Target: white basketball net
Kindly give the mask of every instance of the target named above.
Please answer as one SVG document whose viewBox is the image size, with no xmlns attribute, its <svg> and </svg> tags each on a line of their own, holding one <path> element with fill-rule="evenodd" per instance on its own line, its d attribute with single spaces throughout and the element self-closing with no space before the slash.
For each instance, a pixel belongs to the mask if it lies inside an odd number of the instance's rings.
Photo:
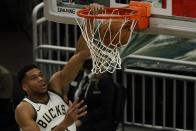
<svg viewBox="0 0 196 131">
<path fill-rule="evenodd" d="M 82 18 L 82 22 L 80 21 L 76 18 L 76 20 L 81 30 L 83 36 L 85 40 L 90 51 L 93 63 L 93 67 L 91 71 L 97 74 L 100 73 L 107 71 L 111 73 L 112 73 L 116 70 L 114 69 L 121 69 L 121 60 L 119 51 L 119 47 L 125 46 L 126 45 L 130 42 L 133 30 L 134 30 L 136 24 L 136 20 L 132 20 L 131 23 L 131 25 L 129 29 L 130 33 L 127 43 L 125 44 L 121 44 L 120 37 L 121 39 L 121 31 L 124 25 L 128 22 L 131 22 L 126 18 L 125 17 L 120 28 L 118 32 L 117 32 L 111 36 L 111 24 L 113 20 L 114 19 L 92 19 Z M 109 31 L 109 33 L 112 38 L 109 44 L 109 45 L 104 44 L 104 40 L 106 33 L 101 35 L 104 36 L 101 38 L 100 30 L 100 26 L 104 24 L 106 24 L 106 21 L 108 26 L 106 30 L 107 34 Z M 119 41 L 117 45 L 116 43 L 114 44 L 113 42 L 116 37 L 119 37 Z M 109 15 L 113 15 L 111 14 L 107 14 L 107 16 Z M 103 15 L 105 14 L 100 14 Z"/>
</svg>

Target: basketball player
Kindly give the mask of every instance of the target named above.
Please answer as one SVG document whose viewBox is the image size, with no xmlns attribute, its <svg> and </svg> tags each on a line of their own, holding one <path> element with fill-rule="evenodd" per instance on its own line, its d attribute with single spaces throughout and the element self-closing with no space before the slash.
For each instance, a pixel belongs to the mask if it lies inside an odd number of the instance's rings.
<svg viewBox="0 0 196 131">
<path fill-rule="evenodd" d="M 83 69 L 76 78 L 70 85 L 70 89 L 68 93 L 69 100 L 73 100 L 78 97 L 83 100 L 85 101 L 85 102 L 88 106 L 87 110 L 88 114 L 76 121 L 77 131 L 115 131 L 119 120 L 117 120 L 115 116 L 115 112 L 118 110 L 118 115 L 122 114 L 120 110 L 119 111 L 119 107 L 115 109 L 117 101 L 115 100 L 119 100 L 118 95 L 119 97 L 119 93 L 117 89 L 118 88 L 116 83 L 114 83 L 112 76 L 113 75 L 106 72 L 102 74 L 95 74 L 91 72 L 92 66 L 92 60 L 90 59 L 86 60 L 83 66 Z M 120 109 L 123 107 L 122 105 Z"/>
<path fill-rule="evenodd" d="M 18 79 L 20 84 L 22 88 L 26 93 L 27 97 L 22 100 L 16 108 L 15 113 L 15 118 L 22 131 L 52 131 L 50 130 L 57 131 L 76 131 L 76 128 L 74 122 L 83 116 L 87 114 L 86 108 L 87 106 L 83 104 L 83 99 L 82 101 L 76 100 L 72 103 L 70 101 L 68 102 L 64 89 L 75 77 L 82 66 L 84 61 L 89 57 L 89 51 L 85 44 L 83 37 L 78 40 L 78 44 L 76 47 L 76 52 L 72 58 L 68 62 L 63 69 L 53 74 L 48 83 L 45 77 L 41 70 L 35 65 L 28 65 L 21 69 L 18 73 Z"/>
</svg>

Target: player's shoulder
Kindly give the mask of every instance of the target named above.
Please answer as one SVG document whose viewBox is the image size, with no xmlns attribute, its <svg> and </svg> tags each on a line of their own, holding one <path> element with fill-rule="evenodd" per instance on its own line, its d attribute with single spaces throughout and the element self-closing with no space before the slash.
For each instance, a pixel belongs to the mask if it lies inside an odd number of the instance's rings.
<svg viewBox="0 0 196 131">
<path fill-rule="evenodd" d="M 32 114 L 34 111 L 34 110 L 31 104 L 25 101 L 21 101 L 17 106 L 15 110 L 16 113 L 28 113 Z"/>
<path fill-rule="evenodd" d="M 15 110 L 15 119 L 20 126 L 23 126 L 28 125 L 29 122 L 33 120 L 34 122 L 37 118 L 37 115 L 33 108 L 30 104 L 31 103 L 25 102 L 27 101 L 24 101 L 20 102 L 17 106 Z"/>
</svg>

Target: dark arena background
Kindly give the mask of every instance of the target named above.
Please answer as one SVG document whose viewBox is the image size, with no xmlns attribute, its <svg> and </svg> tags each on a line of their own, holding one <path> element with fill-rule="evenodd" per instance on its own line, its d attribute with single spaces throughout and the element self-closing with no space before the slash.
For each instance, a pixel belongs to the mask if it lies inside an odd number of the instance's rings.
<svg viewBox="0 0 196 131">
<path fill-rule="evenodd" d="M 196 39 L 187 37 L 164 34 L 155 34 L 135 32 L 129 45 L 121 50 L 122 65 L 122 69 L 117 71 L 112 75 L 121 86 L 122 93 L 119 99 L 122 103 L 117 102 L 117 107 L 122 106 L 119 126 L 117 131 L 139 131 L 170 130 L 175 130 L 196 131 L 196 62 Z M 48 77 L 63 66 L 65 62 L 72 56 L 75 49 L 75 43 L 81 33 L 79 27 L 75 25 L 65 24 L 49 21 L 44 16 L 43 11 L 44 5 L 42 0 L 1 0 L 0 9 L 0 66 L 5 67 L 9 72 L 12 78 L 12 86 L 9 90 L 9 97 L 4 98 L 0 86 L 0 131 L 20 131 L 16 123 L 14 117 L 14 110 L 17 104 L 21 101 L 25 94 L 20 88 L 16 79 L 16 74 L 19 68 L 27 64 L 36 63 L 44 72 Z M 127 3 L 127 0 L 116 0 L 117 3 Z M 104 3 L 109 4 L 107 0 L 98 1 Z M 80 4 L 80 0 L 75 1 Z M 1 73 L 0 75 L 0 85 L 1 83 Z M 166 0 L 159 0 L 164 2 Z"/>
</svg>

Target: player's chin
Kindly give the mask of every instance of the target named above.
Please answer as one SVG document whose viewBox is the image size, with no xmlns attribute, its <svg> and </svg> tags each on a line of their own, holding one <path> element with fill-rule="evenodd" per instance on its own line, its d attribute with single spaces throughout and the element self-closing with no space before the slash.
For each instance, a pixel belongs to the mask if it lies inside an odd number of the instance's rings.
<svg viewBox="0 0 196 131">
<path fill-rule="evenodd" d="M 48 92 L 48 90 L 46 89 L 41 89 L 39 92 L 42 94 L 44 94 Z"/>
<path fill-rule="evenodd" d="M 40 88 L 40 92 L 42 93 L 46 93 L 48 90 L 47 86 L 44 86 Z"/>
</svg>

